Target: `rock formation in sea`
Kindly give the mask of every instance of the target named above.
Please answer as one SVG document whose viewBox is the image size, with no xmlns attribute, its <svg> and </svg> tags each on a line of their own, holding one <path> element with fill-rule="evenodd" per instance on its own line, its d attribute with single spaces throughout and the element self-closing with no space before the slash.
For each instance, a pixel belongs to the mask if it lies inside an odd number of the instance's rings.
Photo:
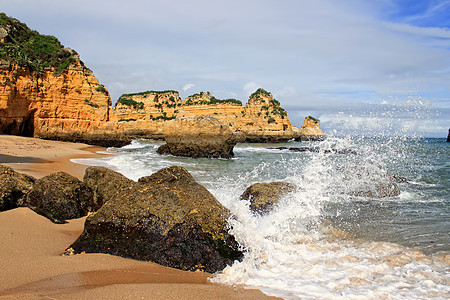
<svg viewBox="0 0 450 300">
<path fill-rule="evenodd" d="M 396 179 L 388 172 L 379 165 L 369 161 L 363 161 L 348 165 L 342 165 L 337 168 L 337 172 L 333 178 L 333 181 L 329 188 L 335 192 L 354 196 L 363 197 L 378 198 L 398 196 L 400 193 Z"/>
<path fill-rule="evenodd" d="M 118 99 L 114 111 L 108 89 L 98 81 L 91 70 L 84 65 L 76 51 L 63 46 L 57 38 L 39 34 L 17 20 L 0 13 L 0 133 L 79 142 L 105 146 L 122 146 L 136 138 L 155 139 L 163 139 L 163 126 L 167 121 L 181 117 L 214 117 L 224 124 L 230 127 L 233 132 L 239 132 L 245 142 L 284 142 L 294 138 L 322 139 L 323 133 L 318 131 L 311 133 L 304 130 L 303 135 L 296 127 L 292 126 L 287 113 L 273 95 L 261 88 L 255 91 L 249 98 L 245 106 L 238 99 L 218 99 L 208 92 L 202 92 L 189 96 L 183 102 L 177 91 L 150 91 L 123 95 Z"/>
<path fill-rule="evenodd" d="M 295 139 L 298 141 L 320 141 L 325 139 L 325 136 L 323 132 L 320 128 L 320 120 L 317 119 L 310 116 L 308 116 L 304 119 L 304 123 L 301 127 L 299 131 L 299 136 Z"/>
<path fill-rule="evenodd" d="M 164 138 L 166 143 L 158 148 L 158 153 L 197 158 L 201 157 L 214 158 L 232 158 L 234 155 L 233 148 L 236 144 L 236 140 L 230 127 L 220 122 L 215 117 L 186 117 L 172 120 L 165 123 L 163 128 Z"/>
<path fill-rule="evenodd" d="M 18 207 L 18 203 L 23 202 L 27 195 L 30 190 L 31 190 L 36 179 L 30 176 L 17 172 L 10 168 L 2 165 L 0 165 L 0 212 Z"/>
<path fill-rule="evenodd" d="M 211 273 L 220 270 L 242 256 L 237 243 L 227 230 L 227 219 L 230 215 L 229 211 L 218 202 L 202 185 L 198 184 L 184 168 L 175 166 L 158 171 L 150 176 L 144 177 L 135 182 L 104 168 L 90 167 L 86 173 L 85 181 L 106 202 L 96 213 L 87 217 L 83 234 L 68 248 L 69 253 L 91 252 L 112 254 L 135 259 L 152 261 L 167 266 L 185 270 L 203 270 Z M 101 187 L 105 183 L 106 188 Z"/>
<path fill-rule="evenodd" d="M 241 200 L 250 200 L 250 209 L 254 212 L 259 214 L 263 214 L 271 210 L 276 203 L 284 196 L 290 192 L 294 191 L 299 188 L 293 184 L 285 182 L 273 182 L 269 183 L 256 183 L 247 188 L 241 196 Z"/>
<path fill-rule="evenodd" d="M 448 134 L 447 138 L 447 142 L 450 142 L 450 128 Z"/>
<path fill-rule="evenodd" d="M 251 95 L 244 108 L 240 100 L 232 99 L 219 100 L 208 92 L 202 92 L 189 96 L 183 102 L 176 91 L 150 91 L 123 95 L 118 99 L 115 110 L 115 115 L 124 128 L 136 135 L 140 134 L 145 138 L 145 131 L 153 131 L 153 138 L 162 136 L 162 125 L 166 121 L 182 117 L 213 117 L 224 124 L 230 126 L 231 130 L 243 134 L 245 142 L 284 142 L 299 136 L 298 129 L 291 125 L 287 112 L 283 109 L 278 101 L 274 99 L 272 94 L 260 88 Z M 141 133 L 136 132 L 138 129 Z"/>
</svg>

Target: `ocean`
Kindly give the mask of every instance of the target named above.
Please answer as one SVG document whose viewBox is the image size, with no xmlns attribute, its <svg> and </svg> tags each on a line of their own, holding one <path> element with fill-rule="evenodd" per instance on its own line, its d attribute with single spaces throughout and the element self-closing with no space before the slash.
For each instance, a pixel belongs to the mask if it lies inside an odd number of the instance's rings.
<svg viewBox="0 0 450 300">
<path fill-rule="evenodd" d="M 443 139 L 391 137 L 345 137 L 329 137 L 323 142 L 291 142 L 280 144 L 238 144 L 234 149 L 235 156 L 232 160 L 218 159 L 196 159 L 157 155 L 156 150 L 163 142 L 138 141 L 121 148 L 109 148 L 106 152 L 112 155 L 96 159 L 74 159 L 77 163 L 109 167 L 134 180 L 151 174 L 162 168 L 177 165 L 184 167 L 232 213 L 229 223 L 230 230 L 245 251 L 244 259 L 213 275 L 211 281 L 233 285 L 241 285 L 262 290 L 265 294 L 294 299 L 449 299 L 450 289 L 449 255 L 450 250 L 450 144 Z M 270 213 L 261 216 L 250 212 L 248 201 L 240 200 L 240 195 L 253 183 L 283 181 L 295 184 L 300 188 L 281 199 Z M 354 192 L 363 189 L 376 190 L 381 170 L 397 176 L 400 196 L 380 198 L 368 197 Z M 270 149 L 277 147 L 314 147 L 318 152 L 292 152 L 288 150 Z M 349 150 L 340 154 L 325 150 Z"/>
</svg>

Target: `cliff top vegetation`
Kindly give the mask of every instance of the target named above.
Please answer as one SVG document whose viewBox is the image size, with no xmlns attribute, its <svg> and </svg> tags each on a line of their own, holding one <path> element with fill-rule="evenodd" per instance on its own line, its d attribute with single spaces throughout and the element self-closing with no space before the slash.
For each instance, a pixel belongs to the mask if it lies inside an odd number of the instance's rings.
<svg viewBox="0 0 450 300">
<path fill-rule="evenodd" d="M 17 64 L 22 67 L 27 67 L 40 74 L 44 73 L 46 68 L 53 68 L 56 75 L 58 75 L 65 71 L 71 63 L 75 62 L 78 58 L 76 51 L 64 47 L 56 37 L 48 35 L 41 35 L 38 32 L 27 27 L 27 25 L 13 18 L 8 17 L 4 13 L 0 13 L 0 58 Z"/>
</svg>

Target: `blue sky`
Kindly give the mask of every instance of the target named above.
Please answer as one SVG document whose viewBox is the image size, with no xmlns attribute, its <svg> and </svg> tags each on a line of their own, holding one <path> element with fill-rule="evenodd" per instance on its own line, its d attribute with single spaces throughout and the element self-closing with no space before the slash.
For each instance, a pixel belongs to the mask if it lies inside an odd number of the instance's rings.
<svg viewBox="0 0 450 300">
<path fill-rule="evenodd" d="M 450 0 L 422 1 L 392 0 L 365 1 L 343 0 L 281 0 L 177 1 L 164 0 L 94 1 L 20 0 L 8 1 L 0 0 L 2 11 L 43 34 L 55 35 L 65 45 L 78 51 L 86 64 L 110 91 L 113 102 L 123 93 L 170 89 L 179 90 L 182 98 L 200 91 L 209 91 L 218 98 L 236 98 L 246 102 L 250 94 L 260 86 L 272 92 L 288 112 L 293 125 L 300 126 L 307 114 L 319 118 L 325 133 L 394 134 L 445 137 L 450 126 Z"/>
</svg>

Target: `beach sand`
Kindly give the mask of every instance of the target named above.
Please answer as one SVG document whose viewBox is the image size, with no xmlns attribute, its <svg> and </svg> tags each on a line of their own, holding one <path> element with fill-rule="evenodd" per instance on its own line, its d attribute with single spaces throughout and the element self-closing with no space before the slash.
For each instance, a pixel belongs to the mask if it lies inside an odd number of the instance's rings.
<svg viewBox="0 0 450 300">
<path fill-rule="evenodd" d="M 268 297 L 258 290 L 214 284 L 207 281 L 210 274 L 202 272 L 188 272 L 161 266 L 154 263 L 138 261 L 105 254 L 82 254 L 70 256 L 62 256 L 66 248 L 74 242 L 83 230 L 85 218 L 71 220 L 66 224 L 56 224 L 26 208 L 18 208 L 0 213 L 0 299 L 262 299 Z M 101 154 L 94 153 L 105 149 L 87 145 L 0 135 L 0 163 L 11 167 L 17 171 L 31 175 L 38 178 L 57 171 L 64 171 L 81 179 L 87 167 L 70 162 L 70 158 L 93 157 Z"/>
<path fill-rule="evenodd" d="M 73 158 L 81 158 L 100 157 L 108 154 L 98 154 L 97 152 L 107 150 L 103 147 L 92 146 L 85 144 L 56 141 L 7 135 L 0 135 L 0 164 L 8 166 L 19 172 L 27 174 L 37 178 L 45 176 L 58 171 L 63 171 L 77 177 L 82 180 L 85 170 L 88 166 L 74 163 L 69 160 Z"/>
</svg>

